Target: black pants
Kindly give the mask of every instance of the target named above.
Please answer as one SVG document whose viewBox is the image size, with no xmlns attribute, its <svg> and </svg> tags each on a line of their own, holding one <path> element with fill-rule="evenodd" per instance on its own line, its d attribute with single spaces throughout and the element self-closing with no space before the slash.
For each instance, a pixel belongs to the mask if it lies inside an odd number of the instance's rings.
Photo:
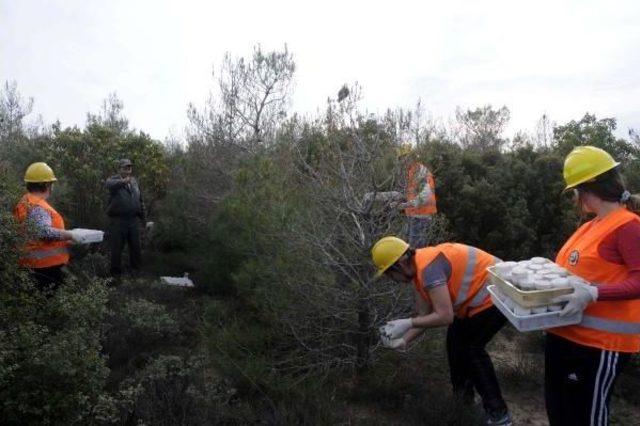
<svg viewBox="0 0 640 426">
<path fill-rule="evenodd" d="M 40 268 L 35 268 L 31 269 L 31 274 L 35 281 L 37 288 L 41 291 L 54 291 L 64 282 L 65 275 L 62 269 L 63 265 L 57 265 L 52 267 Z"/>
<path fill-rule="evenodd" d="M 111 274 L 115 276 L 122 274 L 122 251 L 127 243 L 130 255 L 130 266 L 132 270 L 136 271 L 140 269 L 142 261 L 139 218 L 135 217 L 112 217 L 109 230 L 109 234 L 111 254 Z"/>
<path fill-rule="evenodd" d="M 507 409 L 506 404 L 503 399 L 492 362 L 485 348 L 487 344 L 506 322 L 506 318 L 494 306 L 469 318 L 461 319 L 455 318 L 453 323 L 449 326 L 447 334 L 447 351 L 451 377 L 454 393 L 461 397 L 472 398 L 474 387 L 482 398 L 484 408 L 487 413 L 506 413 Z"/>
<path fill-rule="evenodd" d="M 622 369 L 629 359 L 629 354 L 625 353 L 602 350 L 577 344 L 552 334 L 547 334 L 545 352 L 545 392 L 546 408 L 549 420 L 550 426 L 571 426 L 608 425 L 608 406 L 615 382 Z"/>
</svg>

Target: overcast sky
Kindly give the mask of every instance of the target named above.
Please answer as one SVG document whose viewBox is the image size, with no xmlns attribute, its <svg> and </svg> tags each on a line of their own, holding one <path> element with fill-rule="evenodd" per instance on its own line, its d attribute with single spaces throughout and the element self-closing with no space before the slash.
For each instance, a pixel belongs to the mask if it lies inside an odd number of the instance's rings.
<svg viewBox="0 0 640 426">
<path fill-rule="evenodd" d="M 507 105 L 512 112 L 511 132 L 516 129 L 532 131 L 543 112 L 559 123 L 580 118 L 587 110 L 601 117 L 617 117 L 622 136 L 629 127 L 640 129 L 640 2 L 636 1 L 384 1 L 216 1 L 61 0 L 57 1 L 0 0 L 0 80 L 16 80 L 21 94 L 35 98 L 35 109 L 48 123 L 58 119 L 65 125 L 84 125 L 87 111 L 98 111 L 103 99 L 113 91 L 122 99 L 131 125 L 163 140 L 170 132 L 179 137 L 186 123 L 186 108 L 189 102 L 203 105 L 213 84 L 211 72 L 227 50 L 236 55 L 250 55 L 253 45 L 260 42 L 265 49 L 281 48 L 286 42 L 297 63 L 292 110 L 307 113 L 323 107 L 328 96 L 334 97 L 342 84 L 358 81 L 363 88 L 363 106 L 372 112 L 382 112 L 390 107 L 413 107 L 419 97 L 429 114 L 446 122 L 454 113 L 456 106 Z"/>
</svg>

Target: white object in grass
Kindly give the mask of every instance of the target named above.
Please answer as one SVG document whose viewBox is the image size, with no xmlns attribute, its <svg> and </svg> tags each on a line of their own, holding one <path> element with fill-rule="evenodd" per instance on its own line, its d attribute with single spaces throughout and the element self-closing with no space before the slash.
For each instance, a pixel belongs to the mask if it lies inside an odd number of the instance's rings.
<svg viewBox="0 0 640 426">
<path fill-rule="evenodd" d="M 188 278 L 188 274 L 185 272 L 185 276 L 181 277 L 161 276 L 160 278 L 161 282 L 165 284 L 170 285 L 181 287 L 190 287 L 188 288 L 194 287 L 194 283 Z"/>
</svg>

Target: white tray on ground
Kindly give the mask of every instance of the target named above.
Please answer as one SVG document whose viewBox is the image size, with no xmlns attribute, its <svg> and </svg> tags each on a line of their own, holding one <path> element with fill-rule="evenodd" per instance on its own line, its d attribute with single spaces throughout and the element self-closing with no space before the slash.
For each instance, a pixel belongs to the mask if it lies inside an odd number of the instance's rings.
<svg viewBox="0 0 640 426">
<path fill-rule="evenodd" d="M 73 229 L 74 233 L 80 234 L 80 239 L 78 242 L 81 244 L 86 244 L 102 242 L 104 237 L 104 232 L 99 230 L 86 229 L 82 228 Z"/>
<path fill-rule="evenodd" d="M 546 329 L 563 326 L 577 324 L 582 321 L 582 312 L 569 316 L 561 317 L 559 312 L 549 312 L 524 316 L 515 315 L 504 303 L 499 296 L 499 290 L 495 285 L 491 285 L 487 288 L 494 304 L 503 314 L 516 329 L 522 332 Z"/>
<path fill-rule="evenodd" d="M 179 277 L 161 276 L 160 279 L 163 284 L 164 284 L 181 287 L 194 287 L 194 283 L 187 277 Z"/>
</svg>

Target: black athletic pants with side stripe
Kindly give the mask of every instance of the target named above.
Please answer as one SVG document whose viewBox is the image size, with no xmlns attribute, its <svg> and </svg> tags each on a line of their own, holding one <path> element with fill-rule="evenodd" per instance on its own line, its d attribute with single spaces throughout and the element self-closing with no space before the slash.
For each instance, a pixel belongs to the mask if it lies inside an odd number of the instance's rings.
<svg viewBox="0 0 640 426">
<path fill-rule="evenodd" d="M 506 324 L 506 319 L 496 307 L 493 306 L 469 318 L 460 319 L 456 317 L 447 332 L 447 351 L 452 385 L 455 394 L 470 402 L 472 401 L 475 389 L 482 398 L 484 410 L 488 413 L 494 415 L 506 414 L 507 407 L 502 395 L 492 362 L 485 348 L 494 336 Z"/>
<path fill-rule="evenodd" d="M 600 426 L 609 424 L 609 402 L 616 380 L 622 369 L 629 359 L 630 354 L 597 349 L 580 345 L 558 336 L 548 333 L 546 337 L 545 354 L 545 392 L 546 408 L 550 426 Z"/>
</svg>

